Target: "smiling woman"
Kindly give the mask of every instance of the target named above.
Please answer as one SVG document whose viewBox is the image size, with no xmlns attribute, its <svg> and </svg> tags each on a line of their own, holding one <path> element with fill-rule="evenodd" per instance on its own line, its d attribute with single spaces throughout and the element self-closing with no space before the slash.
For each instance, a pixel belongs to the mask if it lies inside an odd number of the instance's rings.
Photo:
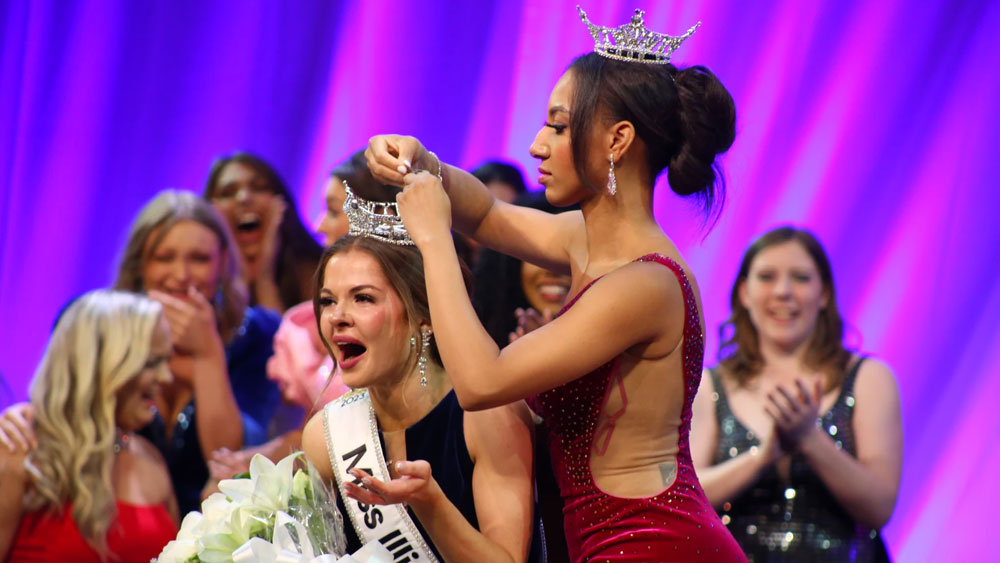
<svg viewBox="0 0 1000 563">
<path fill-rule="evenodd" d="M 843 348 L 843 323 L 837 305 L 831 265 L 824 249 L 810 232 L 792 227 L 779 227 L 759 237 L 745 253 L 731 296 L 732 315 L 723 329 L 732 329 L 723 345 L 719 367 L 709 370 L 695 401 L 691 438 L 692 455 L 706 494 L 751 560 L 763 561 L 777 553 L 800 561 L 887 561 L 886 549 L 878 533 L 892 514 L 899 485 L 902 456 L 902 435 L 898 390 L 892 373 L 886 365 Z"/>
<path fill-rule="evenodd" d="M 323 250 L 303 224 L 298 214 L 293 196 L 279 174 L 264 160 L 250 153 L 238 152 L 217 159 L 212 165 L 203 195 L 217 207 L 227 221 L 236 242 L 244 274 L 250 289 L 250 303 L 282 312 L 301 302 L 308 300 L 311 294 L 310 277 Z"/>
<path fill-rule="evenodd" d="M 163 305 L 175 352 L 169 366 L 175 379 L 157 400 L 156 416 L 143 432 L 166 457 L 182 513 L 199 508 L 201 492 L 209 476 L 206 460 L 217 448 L 233 449 L 264 442 L 269 422 L 280 400 L 278 386 L 266 378 L 266 363 L 272 352 L 272 341 L 280 318 L 274 313 L 258 307 L 248 307 L 245 287 L 239 275 L 239 259 L 225 222 L 208 202 L 189 192 L 165 190 L 152 199 L 140 212 L 132 226 L 114 287 L 145 293 Z"/>
</svg>

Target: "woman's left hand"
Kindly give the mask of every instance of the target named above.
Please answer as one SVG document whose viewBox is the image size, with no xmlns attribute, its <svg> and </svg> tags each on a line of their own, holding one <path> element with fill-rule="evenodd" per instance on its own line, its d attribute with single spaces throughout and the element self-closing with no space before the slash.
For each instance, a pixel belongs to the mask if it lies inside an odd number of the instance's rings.
<svg viewBox="0 0 1000 563">
<path fill-rule="evenodd" d="M 429 172 L 422 171 L 415 173 L 409 173 L 404 176 L 404 190 L 397 195 L 398 210 L 409 235 L 418 247 L 425 243 L 445 237 L 451 239 L 451 204 L 440 180 Z"/>
<path fill-rule="evenodd" d="M 393 479 L 388 482 L 384 482 L 357 468 L 351 470 L 351 474 L 362 481 L 360 486 L 352 482 L 345 482 L 345 492 L 349 497 L 367 504 L 384 505 L 403 503 L 411 504 L 430 504 L 441 492 L 431 473 L 431 467 L 427 461 L 419 460 L 415 461 L 399 461 L 395 463 L 394 468 L 399 477 Z"/>
<path fill-rule="evenodd" d="M 780 436 L 782 449 L 789 451 L 797 449 L 802 440 L 817 428 L 817 422 L 822 394 L 821 381 L 817 379 L 812 389 L 801 379 L 796 379 L 795 388 L 791 390 L 779 384 L 767 394 L 768 400 L 764 408 L 775 422 Z"/>
</svg>

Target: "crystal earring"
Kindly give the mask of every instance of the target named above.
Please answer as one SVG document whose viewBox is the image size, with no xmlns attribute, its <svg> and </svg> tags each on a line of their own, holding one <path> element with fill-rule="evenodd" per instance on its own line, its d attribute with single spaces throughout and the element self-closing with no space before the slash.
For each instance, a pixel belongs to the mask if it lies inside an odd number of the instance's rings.
<svg viewBox="0 0 1000 563">
<path fill-rule="evenodd" d="M 414 336 L 411 336 L 410 341 L 410 347 L 411 349 L 415 348 L 416 344 L 416 340 Z"/>
<path fill-rule="evenodd" d="M 430 342 L 430 337 L 432 333 L 430 329 L 423 329 L 421 332 L 421 349 L 418 361 L 418 367 L 420 375 L 420 387 L 427 387 L 426 369 L 427 365 L 427 359 Z"/>
<path fill-rule="evenodd" d="M 615 196 L 617 187 L 616 182 L 616 177 L 614 171 L 614 158 L 613 153 L 610 153 L 609 158 L 610 163 L 608 179 L 607 188 L 611 196 Z"/>
</svg>

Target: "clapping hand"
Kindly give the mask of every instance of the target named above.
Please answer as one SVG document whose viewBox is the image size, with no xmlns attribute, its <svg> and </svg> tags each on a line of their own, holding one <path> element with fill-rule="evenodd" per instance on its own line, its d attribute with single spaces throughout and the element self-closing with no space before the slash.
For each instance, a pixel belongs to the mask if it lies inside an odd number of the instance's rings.
<svg viewBox="0 0 1000 563">
<path fill-rule="evenodd" d="M 822 394 L 821 380 L 817 379 L 811 390 L 809 385 L 801 379 L 796 379 L 794 389 L 789 389 L 782 385 L 778 385 L 767 394 L 766 411 L 774 421 L 780 437 L 782 450 L 791 451 L 797 449 L 802 440 L 817 428 L 817 422 Z"/>
</svg>

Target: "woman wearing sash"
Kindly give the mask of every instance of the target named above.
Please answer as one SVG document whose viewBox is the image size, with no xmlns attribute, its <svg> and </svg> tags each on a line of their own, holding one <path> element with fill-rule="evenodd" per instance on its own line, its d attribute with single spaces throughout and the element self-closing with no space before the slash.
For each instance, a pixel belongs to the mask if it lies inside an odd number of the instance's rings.
<svg viewBox="0 0 1000 563">
<path fill-rule="evenodd" d="M 371 222 L 351 216 L 351 233 L 325 251 L 317 272 L 315 312 L 323 342 L 338 363 L 344 383 L 355 390 L 330 403 L 307 423 L 303 436 L 303 450 L 325 479 L 336 479 L 338 508 L 347 515 L 349 552 L 370 541 L 381 541 L 394 555 L 394 561 L 525 561 L 532 538 L 532 450 L 530 412 L 522 401 L 476 412 L 463 412 L 441 364 L 429 313 L 420 252 L 415 246 L 377 240 L 378 233 L 363 231 Z M 465 280 L 459 287 L 468 300 Z M 348 214 L 354 197 L 348 192 Z"/>
<path fill-rule="evenodd" d="M 574 561 L 729 561 L 746 559 L 704 495 L 692 466 L 688 442 L 691 407 L 701 374 L 704 339 L 697 283 L 673 242 L 660 229 L 653 216 L 653 181 L 666 167 L 673 192 L 699 195 L 710 204 L 718 195 L 714 159 L 734 141 L 735 109 L 729 93 L 706 67 L 679 69 L 668 63 L 670 53 L 685 37 L 662 36 L 646 30 L 639 11 L 618 38 L 643 37 L 641 44 L 618 46 L 598 42 L 597 51 L 577 58 L 553 88 L 548 104 L 547 120 L 529 149 L 540 162 L 540 181 L 553 205 L 580 203 L 581 211 L 553 215 L 496 201 L 482 184 L 456 167 L 445 166 L 413 137 L 379 136 L 369 141 L 369 167 L 377 179 L 406 188 L 397 199 L 403 221 L 423 256 L 431 314 L 440 353 L 462 406 L 470 410 L 490 408 L 529 397 L 549 428 L 553 463 L 564 504 L 564 522 L 570 556 Z M 500 350 L 482 327 L 469 301 L 461 297 L 462 277 L 448 234 L 452 224 L 485 245 L 572 277 L 571 298 L 558 317 Z M 583 17 L 595 38 L 605 38 L 612 30 L 592 25 Z M 656 36 L 659 49 L 648 49 L 647 39 Z M 419 169 L 438 171 L 443 181 Z"/>
</svg>

